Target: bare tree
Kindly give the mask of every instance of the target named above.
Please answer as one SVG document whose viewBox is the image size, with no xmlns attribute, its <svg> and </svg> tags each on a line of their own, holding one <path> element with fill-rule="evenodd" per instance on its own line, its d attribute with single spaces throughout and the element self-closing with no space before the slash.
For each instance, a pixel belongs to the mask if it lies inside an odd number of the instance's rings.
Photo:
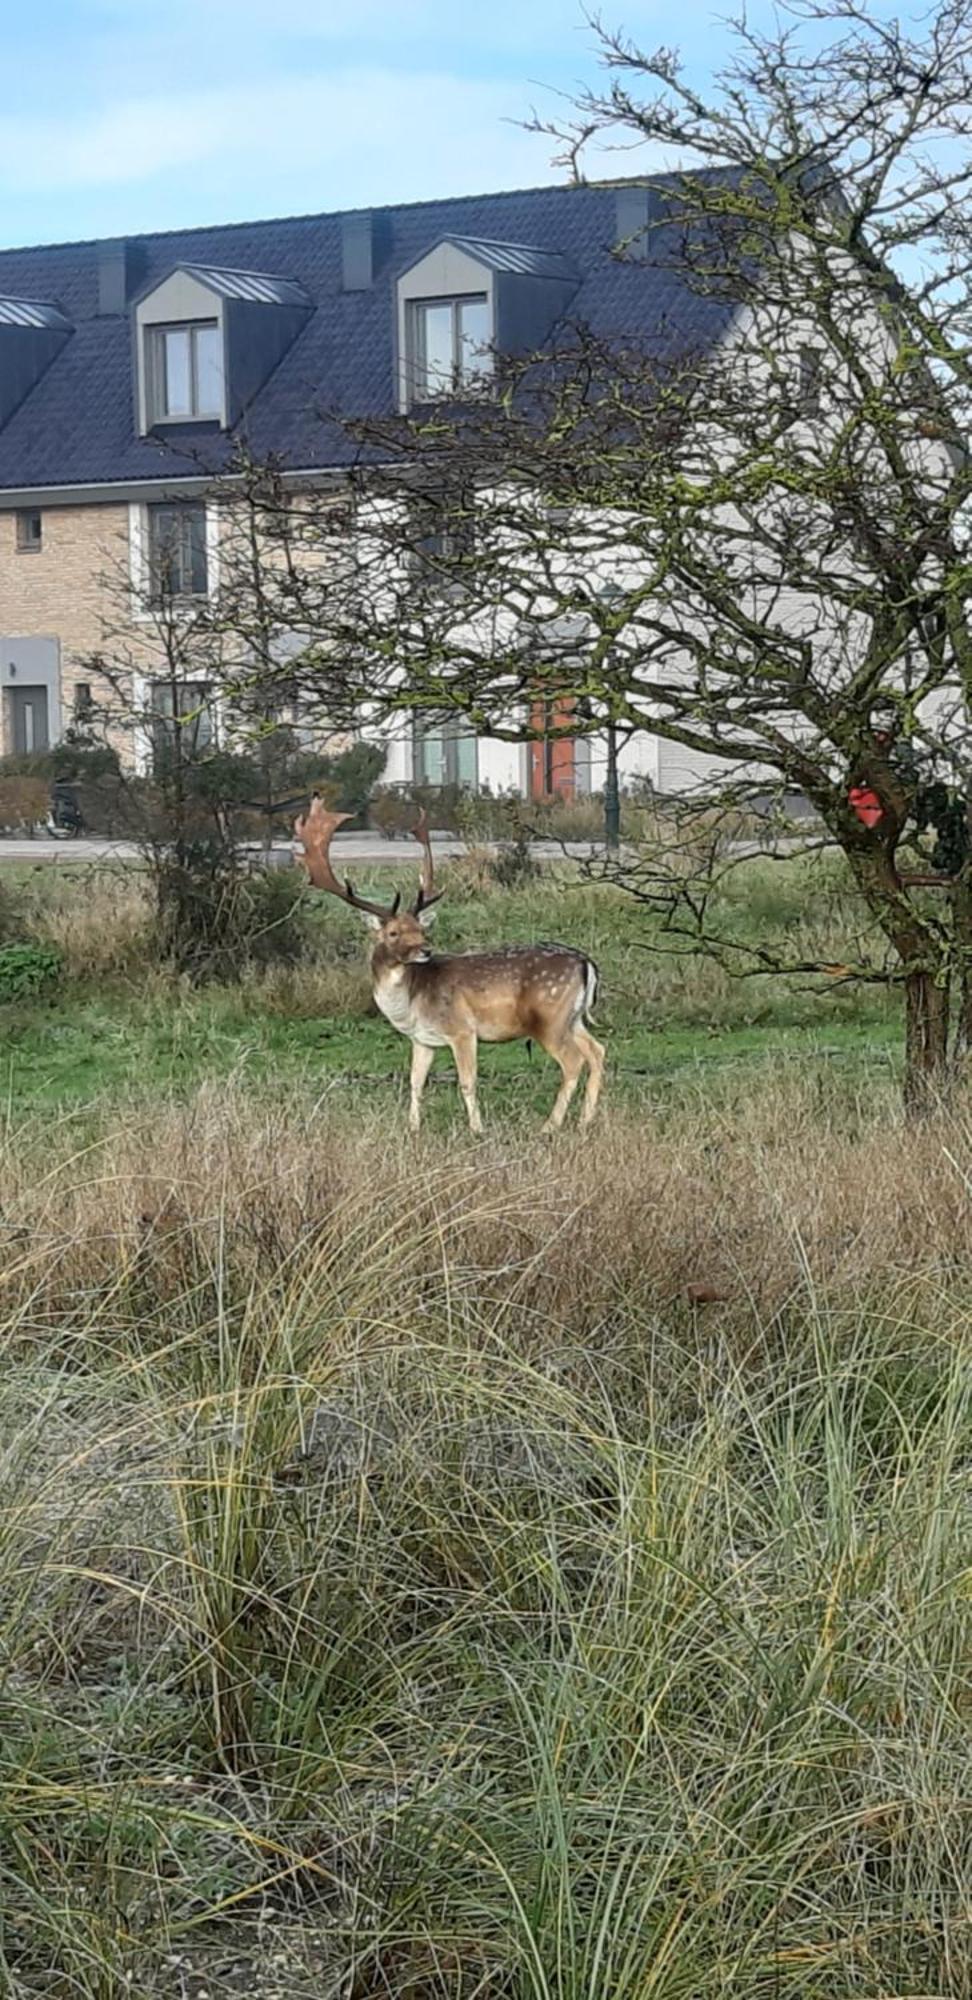
<svg viewBox="0 0 972 2000">
<path fill-rule="evenodd" d="M 888 977 L 906 991 L 908 1096 L 914 1106 L 939 1090 L 951 1059 L 950 1022 L 965 1043 L 972 1025 L 972 866 L 965 801 L 970 789 L 967 724 L 972 665 L 969 624 L 970 234 L 972 0 L 945 0 L 913 33 L 868 0 L 794 0 L 766 37 L 738 21 L 733 59 L 706 96 L 689 84 L 672 50 L 648 51 L 599 28 L 606 85 L 586 95 L 558 141 L 578 174 L 593 141 L 607 138 L 669 162 L 644 174 L 644 216 L 620 255 L 645 294 L 669 265 L 687 277 L 691 311 L 647 337 L 605 342 L 584 326 L 566 327 L 542 358 L 496 358 L 490 388 L 476 403 L 356 426 L 355 529 L 311 498 L 271 593 L 270 626 L 288 623 L 304 635 L 295 670 L 305 697 L 338 723 L 417 710 L 461 716 L 477 731 L 506 737 L 650 730 L 695 758 L 711 806 L 799 792 L 843 851 L 884 944 L 883 957 L 848 957 L 829 977 Z M 636 870 L 630 884 L 706 945 L 705 900 Z M 930 817 L 940 828 L 936 852 L 921 843 Z"/>
</svg>

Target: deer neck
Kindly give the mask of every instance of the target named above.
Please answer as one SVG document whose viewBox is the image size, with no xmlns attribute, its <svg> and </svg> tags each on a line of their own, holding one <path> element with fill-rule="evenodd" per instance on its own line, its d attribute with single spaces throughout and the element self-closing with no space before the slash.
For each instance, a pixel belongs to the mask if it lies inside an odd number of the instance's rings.
<svg viewBox="0 0 972 2000">
<path fill-rule="evenodd" d="M 371 957 L 371 968 L 374 985 L 394 985 L 412 989 L 421 979 L 432 959 L 405 961 L 400 960 L 379 941 L 375 944 Z"/>
</svg>

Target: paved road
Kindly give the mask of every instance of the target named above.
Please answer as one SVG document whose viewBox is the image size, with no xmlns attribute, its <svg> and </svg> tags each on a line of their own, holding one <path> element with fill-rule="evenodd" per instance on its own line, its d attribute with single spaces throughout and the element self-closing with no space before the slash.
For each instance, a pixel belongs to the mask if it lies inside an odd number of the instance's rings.
<svg viewBox="0 0 972 2000">
<path fill-rule="evenodd" d="M 34 839 L 0 838 L 0 862 L 46 862 L 67 863 L 112 861 L 129 862 L 139 860 L 139 849 L 129 842 L 96 839 L 53 840 L 45 835 Z M 418 862 L 419 848 L 412 838 L 387 839 L 376 833 L 363 832 L 335 838 L 332 852 L 337 863 Z M 557 843 L 543 841 L 535 843 L 533 850 L 538 859 L 559 859 L 566 852 L 574 858 L 584 858 L 592 852 L 590 843 L 571 843 L 564 849 Z M 433 838 L 433 852 L 444 857 L 465 852 L 466 843 L 454 838 L 435 834 Z M 293 857 L 289 844 L 281 843 L 273 848 L 275 865 L 286 865 Z"/>
<path fill-rule="evenodd" d="M 140 850 L 130 842 L 95 839 L 56 841 L 45 835 L 34 839 L 0 838 L 0 867 L 5 862 L 48 862 L 58 864 L 76 864 L 84 862 L 138 862 Z M 417 862 L 418 846 L 411 838 L 388 839 L 376 833 L 364 832 L 336 837 L 332 851 L 337 865 Z M 600 850 L 590 842 L 561 843 L 541 840 L 532 844 L 532 854 L 539 860 L 586 859 Z M 809 831 L 806 836 L 778 837 L 769 850 L 777 855 L 832 844 Z M 434 855 L 444 857 L 465 853 L 468 844 L 452 836 L 433 834 Z M 766 851 L 758 841 L 741 841 L 733 843 L 727 852 L 740 857 Z M 289 866 L 293 859 L 291 845 L 282 842 L 273 848 L 274 866 Z"/>
</svg>

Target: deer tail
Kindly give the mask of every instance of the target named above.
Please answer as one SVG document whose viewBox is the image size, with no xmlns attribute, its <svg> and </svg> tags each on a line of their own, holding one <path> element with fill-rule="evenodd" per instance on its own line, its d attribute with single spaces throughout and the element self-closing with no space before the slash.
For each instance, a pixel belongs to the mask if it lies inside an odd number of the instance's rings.
<svg viewBox="0 0 972 2000">
<path fill-rule="evenodd" d="M 598 968 L 592 960 L 585 959 L 584 963 L 585 979 L 585 986 L 583 1012 L 585 1018 L 589 1018 L 593 1012 L 597 1001 L 600 977 Z"/>
</svg>

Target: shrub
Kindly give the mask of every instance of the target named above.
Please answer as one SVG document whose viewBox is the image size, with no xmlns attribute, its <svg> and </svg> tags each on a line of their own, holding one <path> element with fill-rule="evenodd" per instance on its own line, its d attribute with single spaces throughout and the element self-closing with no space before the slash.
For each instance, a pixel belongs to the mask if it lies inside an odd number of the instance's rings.
<svg viewBox="0 0 972 2000">
<path fill-rule="evenodd" d="M 306 956 L 309 940 L 303 878 L 294 870 L 282 871 L 250 870 L 240 883 L 236 909 L 238 932 L 246 947 L 243 962 L 246 966 L 294 965 Z"/>
<path fill-rule="evenodd" d="M 414 824 L 418 809 L 410 790 L 395 788 L 379 788 L 373 795 L 369 804 L 369 825 L 389 839 L 406 834 Z"/>
<path fill-rule="evenodd" d="M 491 866 L 494 881 L 502 889 L 515 890 L 533 882 L 541 871 L 532 851 L 530 832 L 522 822 L 514 830 L 512 839 L 500 845 L 492 859 Z"/>
<path fill-rule="evenodd" d="M 13 830 L 45 823 L 49 809 L 51 784 L 59 780 L 73 785 L 87 831 L 110 838 L 137 836 L 144 819 L 144 801 L 151 796 L 151 782 L 120 771 L 116 750 L 105 744 L 78 746 L 67 740 L 44 752 L 13 754 L 0 758 L 0 826 Z"/>
<path fill-rule="evenodd" d="M 41 777 L 26 775 L 0 775 L 0 827 L 7 831 L 31 831 L 46 821 L 49 807 L 49 787 L 47 781 Z"/>
<path fill-rule="evenodd" d="M 24 777 L 47 781 L 53 777 L 52 754 L 49 750 L 19 753 L 12 752 L 0 757 L 0 779 Z"/>
<path fill-rule="evenodd" d="M 63 739 L 48 752 L 51 779 L 95 784 L 107 778 L 117 778 L 119 771 L 119 761 L 117 751 L 106 743 L 79 741 L 69 730 Z"/>
<path fill-rule="evenodd" d="M 156 852 L 150 864 L 158 917 L 158 948 L 160 960 L 197 984 L 238 979 L 248 967 L 296 963 L 306 951 L 307 933 L 301 898 L 290 870 L 283 874 L 242 869 L 232 849 L 216 840 L 196 840 Z"/>
<path fill-rule="evenodd" d="M 287 776 L 294 792 L 305 790 L 309 794 L 316 790 L 323 794 L 332 810 L 348 812 L 363 821 L 366 816 L 373 791 L 381 776 L 386 760 L 386 752 L 380 745 L 358 740 L 339 754 L 322 756 L 311 753 L 295 757 L 289 763 Z"/>
<path fill-rule="evenodd" d="M 458 831 L 464 840 L 474 846 L 487 842 L 508 839 L 520 822 L 525 811 L 532 811 L 532 807 L 516 792 L 495 794 L 486 789 L 478 792 L 463 795 L 459 802 L 458 815 Z"/>
<path fill-rule="evenodd" d="M 7 880 L 0 876 L 0 944 L 21 941 L 26 933 L 33 936 L 32 926 L 25 919 L 25 898 L 19 889 L 12 888 Z"/>
<path fill-rule="evenodd" d="M 415 786 L 383 787 L 376 790 L 371 798 L 368 815 L 371 826 L 389 838 L 401 837 L 412 830 L 422 810 L 427 810 L 430 828 L 455 834 L 462 832 L 464 811 L 471 796 L 457 786 Z"/>
<path fill-rule="evenodd" d="M 53 945 L 35 943 L 8 943 L 0 947 L 0 1002 L 13 1003 L 41 998 L 54 989 L 62 976 L 63 964 L 60 954 Z"/>
</svg>

